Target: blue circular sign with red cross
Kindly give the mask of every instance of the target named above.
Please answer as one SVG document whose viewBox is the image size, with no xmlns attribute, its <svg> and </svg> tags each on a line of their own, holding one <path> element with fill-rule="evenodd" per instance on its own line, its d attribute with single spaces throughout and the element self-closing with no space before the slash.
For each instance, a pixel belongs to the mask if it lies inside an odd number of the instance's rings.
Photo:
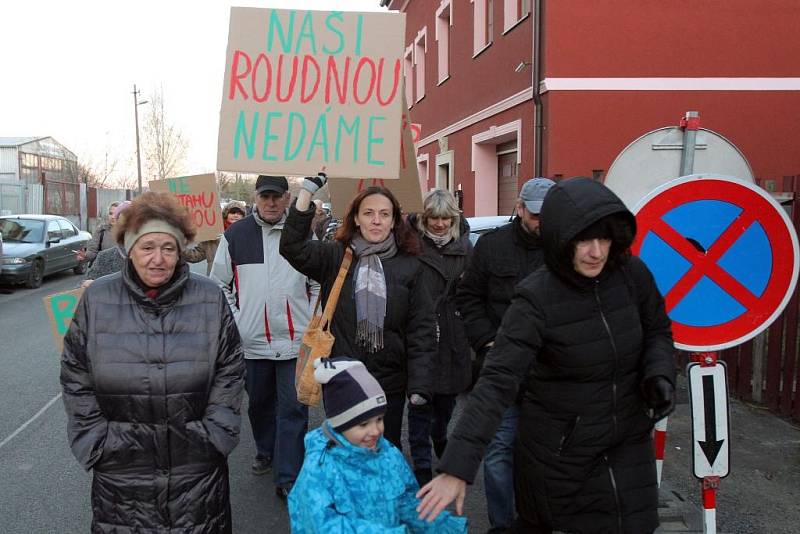
<svg viewBox="0 0 800 534">
<path fill-rule="evenodd" d="M 672 321 L 674 341 L 677 348 L 692 351 L 713 351 L 735 346 L 750 339 L 765 329 L 779 316 L 793 293 L 798 275 L 798 240 L 791 222 L 781 206 L 767 193 L 756 185 L 734 178 L 711 175 L 693 175 L 676 179 L 652 191 L 635 208 L 638 230 L 632 249 L 649 267 L 664 298 L 667 312 Z"/>
</svg>

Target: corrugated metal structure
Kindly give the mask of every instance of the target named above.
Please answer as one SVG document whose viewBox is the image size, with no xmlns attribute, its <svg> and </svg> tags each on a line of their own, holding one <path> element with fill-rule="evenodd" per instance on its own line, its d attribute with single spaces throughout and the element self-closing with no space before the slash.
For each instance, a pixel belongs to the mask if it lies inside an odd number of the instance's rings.
<svg viewBox="0 0 800 534">
<path fill-rule="evenodd" d="M 43 214 L 43 193 L 44 189 L 41 184 L 27 184 L 16 181 L 16 182 L 0 180 L 0 215 L 31 214 Z"/>
<path fill-rule="evenodd" d="M 10 181 L 16 182 L 19 178 L 18 167 L 19 169 L 18 150 L 17 146 L 0 146 L 0 182 L 6 183 Z"/>
<path fill-rule="evenodd" d="M 76 170 L 77 166 L 77 158 L 75 154 L 52 137 L 0 137 L 0 177 L 13 178 L 30 183 L 42 183 L 46 181 L 71 182 L 77 182 Z"/>
</svg>

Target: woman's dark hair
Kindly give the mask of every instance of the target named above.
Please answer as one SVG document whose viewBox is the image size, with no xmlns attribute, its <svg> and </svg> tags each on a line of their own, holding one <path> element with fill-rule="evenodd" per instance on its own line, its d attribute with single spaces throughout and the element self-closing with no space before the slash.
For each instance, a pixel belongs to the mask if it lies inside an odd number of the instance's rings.
<svg viewBox="0 0 800 534">
<path fill-rule="evenodd" d="M 197 233 L 190 215 L 188 211 L 173 194 L 169 193 L 146 192 L 138 197 L 121 213 L 120 218 L 114 226 L 113 231 L 116 242 L 123 246 L 125 233 L 129 230 L 136 232 L 147 222 L 151 220 L 162 220 L 179 229 L 185 237 L 187 242 L 191 242 Z"/>
<path fill-rule="evenodd" d="M 393 226 L 392 230 L 399 250 L 407 254 L 416 255 L 419 250 L 419 243 L 417 235 L 410 226 L 404 223 L 401 207 L 397 199 L 388 188 L 380 186 L 371 186 L 364 189 L 355 196 L 350 203 L 342 222 L 336 232 L 334 239 L 348 246 L 359 230 L 355 222 L 355 218 L 364 199 L 372 195 L 379 194 L 389 199 L 393 208 Z"/>
<path fill-rule="evenodd" d="M 570 262 L 575 253 L 577 242 L 595 239 L 611 239 L 611 247 L 606 264 L 608 268 L 613 268 L 625 262 L 630 255 L 630 247 L 634 238 L 634 232 L 629 220 L 629 216 L 624 213 L 615 213 L 599 219 L 578 233 L 570 242 Z"/>
</svg>

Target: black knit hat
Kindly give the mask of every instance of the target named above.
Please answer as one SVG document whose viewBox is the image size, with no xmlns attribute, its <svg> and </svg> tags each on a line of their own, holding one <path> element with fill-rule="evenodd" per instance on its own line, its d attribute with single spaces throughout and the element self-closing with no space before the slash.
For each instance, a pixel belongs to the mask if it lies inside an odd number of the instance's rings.
<svg viewBox="0 0 800 534">
<path fill-rule="evenodd" d="M 372 417 L 386 413 L 386 395 L 377 381 L 367 370 L 362 362 L 344 357 L 319 359 L 315 363 L 315 378 L 322 386 L 323 403 L 326 416 L 331 426 L 338 432 L 344 431 Z"/>
</svg>

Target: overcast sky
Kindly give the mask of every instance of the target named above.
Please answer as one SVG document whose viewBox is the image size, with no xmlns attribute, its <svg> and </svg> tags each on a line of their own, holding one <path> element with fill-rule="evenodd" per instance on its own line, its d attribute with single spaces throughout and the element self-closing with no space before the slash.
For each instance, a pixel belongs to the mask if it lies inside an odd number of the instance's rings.
<svg viewBox="0 0 800 534">
<path fill-rule="evenodd" d="M 0 137 L 21 136 L 51 136 L 76 153 L 79 159 L 102 168 L 107 154 L 109 161 L 117 160 L 120 171 L 135 174 L 135 128 L 132 90 L 134 82 L 141 91 L 143 100 L 156 88 L 163 87 L 167 118 L 181 130 L 190 143 L 185 174 L 209 172 L 215 168 L 218 121 L 227 41 L 229 10 L 232 5 L 243 6 L 329 10 L 384 11 L 379 0 L 275 0 L 234 2 L 174 0 L 138 0 L 134 2 L 87 0 L 10 0 L 0 2 Z M 140 133 L 146 108 L 146 104 L 139 107 Z"/>
</svg>

